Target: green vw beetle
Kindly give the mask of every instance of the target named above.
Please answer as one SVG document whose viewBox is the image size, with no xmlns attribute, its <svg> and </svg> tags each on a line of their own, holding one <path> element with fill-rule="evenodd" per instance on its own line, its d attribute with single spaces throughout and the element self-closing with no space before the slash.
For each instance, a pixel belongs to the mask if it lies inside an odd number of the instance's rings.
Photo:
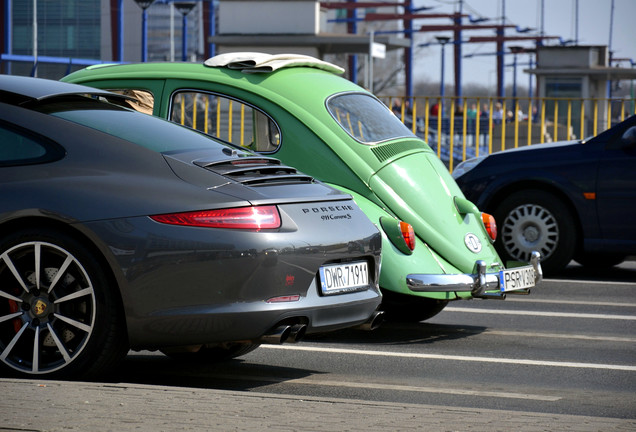
<svg viewBox="0 0 636 432">
<path fill-rule="evenodd" d="M 424 141 L 416 136 L 375 96 L 339 75 L 343 71 L 339 67 L 310 57 L 295 55 L 270 55 L 258 53 L 231 53 L 213 57 L 202 64 L 184 63 L 153 63 L 92 66 L 66 76 L 63 80 L 132 95 L 138 100 L 131 105 L 136 109 L 186 125 L 236 145 L 249 148 L 265 156 L 272 156 L 350 194 L 383 234 L 383 248 L 380 284 L 384 296 L 382 305 L 388 319 L 422 321 L 439 313 L 450 300 L 477 298 L 505 298 L 506 293 L 528 293 L 542 278 L 539 253 L 534 253 L 530 263 L 502 263 L 493 246 L 496 230 L 494 219 L 482 213 L 466 199 L 444 165 Z M 310 208 L 325 221 L 337 215 L 329 206 Z M 354 243 L 342 247 L 356 248 Z"/>
</svg>

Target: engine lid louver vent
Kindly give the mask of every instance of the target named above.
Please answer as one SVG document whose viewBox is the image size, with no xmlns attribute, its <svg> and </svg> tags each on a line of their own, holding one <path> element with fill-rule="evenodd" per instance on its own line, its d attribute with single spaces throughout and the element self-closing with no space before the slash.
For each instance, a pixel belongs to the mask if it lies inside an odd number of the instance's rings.
<svg viewBox="0 0 636 432">
<path fill-rule="evenodd" d="M 300 173 L 294 168 L 281 164 L 278 159 L 262 157 L 241 157 L 236 159 L 232 159 L 216 162 L 208 162 L 194 161 L 195 164 L 218 174 L 229 178 L 241 184 L 253 186 L 263 186 L 275 184 L 290 184 L 313 183 L 314 179 L 310 176 Z"/>
<path fill-rule="evenodd" d="M 399 142 L 397 143 L 393 143 L 375 146 L 371 148 L 371 150 L 378 160 L 378 161 L 383 162 L 400 154 L 408 151 L 415 150 L 420 150 L 424 147 L 422 144 L 415 142 Z"/>
</svg>

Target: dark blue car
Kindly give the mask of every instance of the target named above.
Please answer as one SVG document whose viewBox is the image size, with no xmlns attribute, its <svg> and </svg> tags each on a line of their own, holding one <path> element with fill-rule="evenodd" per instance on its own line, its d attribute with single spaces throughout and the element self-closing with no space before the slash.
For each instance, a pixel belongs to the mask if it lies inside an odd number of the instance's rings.
<svg viewBox="0 0 636 432">
<path fill-rule="evenodd" d="M 606 267 L 618 264 L 630 255 L 636 255 L 636 224 L 633 219 L 636 212 L 636 116 L 632 116 L 593 138 L 525 147 L 468 160 L 458 166 L 453 175 L 466 196 L 481 209 L 494 215 L 499 227 L 499 235 L 495 245 L 503 260 L 527 261 L 533 249 L 541 253 L 543 272 L 555 274 L 573 259 L 585 266 Z"/>
</svg>

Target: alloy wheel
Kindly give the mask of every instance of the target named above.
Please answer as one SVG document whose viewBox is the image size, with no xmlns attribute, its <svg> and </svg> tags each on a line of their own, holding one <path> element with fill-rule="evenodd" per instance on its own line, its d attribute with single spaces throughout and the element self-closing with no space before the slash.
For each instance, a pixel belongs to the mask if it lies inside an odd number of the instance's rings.
<svg viewBox="0 0 636 432">
<path fill-rule="evenodd" d="M 76 359 L 88 343 L 94 328 L 96 316 L 96 299 L 92 281 L 81 262 L 64 248 L 51 243 L 40 241 L 29 241 L 20 243 L 2 252 L 0 256 L 0 361 L 17 371 L 28 374 L 45 374 L 64 368 Z"/>
</svg>

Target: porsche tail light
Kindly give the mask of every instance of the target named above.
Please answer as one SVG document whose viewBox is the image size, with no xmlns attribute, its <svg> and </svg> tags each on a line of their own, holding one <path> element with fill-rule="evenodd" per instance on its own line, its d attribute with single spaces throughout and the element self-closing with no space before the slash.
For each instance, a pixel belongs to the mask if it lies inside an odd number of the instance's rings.
<svg viewBox="0 0 636 432">
<path fill-rule="evenodd" d="M 489 236 L 493 242 L 496 240 L 497 236 L 497 227 L 495 219 L 492 215 L 486 213 L 482 213 L 482 220 L 487 232 Z"/>
<path fill-rule="evenodd" d="M 247 229 L 273 229 L 281 227 L 281 220 L 279 212 L 276 206 L 254 206 L 248 207 L 196 211 L 149 216 L 154 220 L 161 223 L 185 226 L 205 227 L 212 228 Z"/>
<path fill-rule="evenodd" d="M 409 224 L 403 221 L 400 221 L 400 229 L 403 238 L 408 248 L 412 251 L 415 249 L 415 235 L 413 227 Z"/>
</svg>

